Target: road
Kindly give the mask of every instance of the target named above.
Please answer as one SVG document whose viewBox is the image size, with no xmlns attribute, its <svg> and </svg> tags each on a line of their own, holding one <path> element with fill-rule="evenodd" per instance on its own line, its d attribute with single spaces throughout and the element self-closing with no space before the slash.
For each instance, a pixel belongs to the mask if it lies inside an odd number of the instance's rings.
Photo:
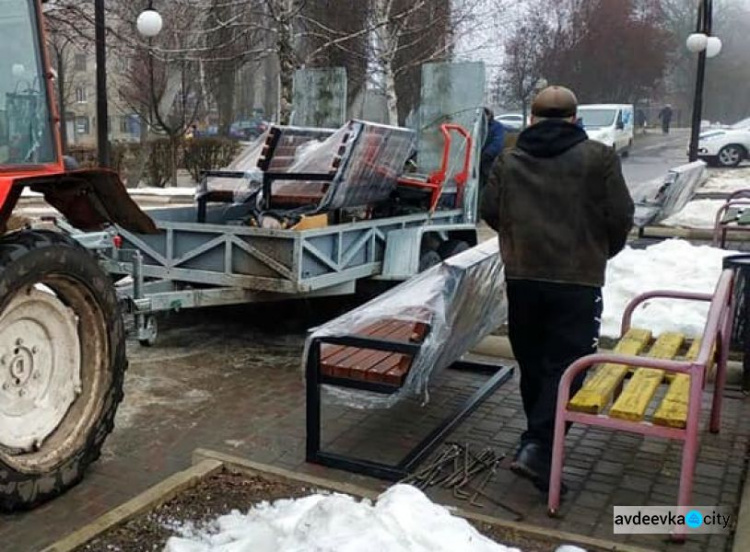
<svg viewBox="0 0 750 552">
<path fill-rule="evenodd" d="M 637 135 L 633 149 L 629 157 L 622 159 L 623 172 L 631 191 L 650 181 L 663 178 L 669 169 L 688 162 L 686 152 L 689 139 L 689 129 L 674 129 L 668 136 L 654 130 L 645 135 Z"/>
</svg>

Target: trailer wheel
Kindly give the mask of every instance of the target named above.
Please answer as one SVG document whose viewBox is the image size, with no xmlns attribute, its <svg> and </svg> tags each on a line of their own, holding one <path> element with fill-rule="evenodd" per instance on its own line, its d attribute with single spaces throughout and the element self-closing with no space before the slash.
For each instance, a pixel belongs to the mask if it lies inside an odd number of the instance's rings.
<svg viewBox="0 0 750 552">
<path fill-rule="evenodd" d="M 116 409 L 121 400 L 124 372 L 127 366 L 124 329 L 114 290 L 108 278 L 91 254 L 63 234 L 47 231 L 21 231 L 0 238 L 0 510 L 13 511 L 31 508 L 62 493 L 79 482 L 88 466 L 99 457 L 104 440 L 113 428 Z"/>
<path fill-rule="evenodd" d="M 449 239 L 440 244 L 437 251 L 443 261 L 446 259 L 470 249 L 470 245 L 466 241 L 454 239 Z"/>
<path fill-rule="evenodd" d="M 155 345 L 158 337 L 158 325 L 156 317 L 153 315 L 147 315 L 145 319 L 143 326 L 138 328 L 138 336 L 139 344 L 144 347 L 151 347 Z"/>
</svg>

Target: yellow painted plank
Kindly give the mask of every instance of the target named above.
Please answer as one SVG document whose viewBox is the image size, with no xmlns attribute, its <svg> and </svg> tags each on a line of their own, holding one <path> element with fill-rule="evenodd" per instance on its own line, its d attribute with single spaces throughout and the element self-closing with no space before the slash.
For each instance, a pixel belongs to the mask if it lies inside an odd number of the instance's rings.
<svg viewBox="0 0 750 552">
<path fill-rule="evenodd" d="M 638 368 L 612 407 L 609 413 L 610 417 L 634 421 L 639 421 L 643 419 L 647 408 L 659 385 L 664 380 L 664 371 L 650 368 Z M 657 340 L 651 348 L 647 355 L 649 357 L 663 359 L 671 359 L 677 354 L 684 340 L 684 335 L 679 333 L 663 333 Z"/>
<path fill-rule="evenodd" d="M 597 414 L 607 406 L 611 400 L 615 390 L 623 380 L 628 370 L 626 366 L 614 364 L 605 364 L 598 367 L 595 373 L 587 379 L 584 385 L 568 404 L 569 409 L 574 411 Z M 620 339 L 614 350 L 615 353 L 626 355 L 639 355 L 651 340 L 651 331 L 632 328 Z"/>
<path fill-rule="evenodd" d="M 690 377 L 686 374 L 676 374 L 669 386 L 667 393 L 661 402 L 653 417 L 653 422 L 658 425 L 677 428 L 685 428 L 686 424 L 688 409 L 688 402 L 690 387 Z"/>
<path fill-rule="evenodd" d="M 653 422 L 658 425 L 677 428 L 685 428 L 688 411 L 688 403 L 690 388 L 690 376 L 686 374 L 675 374 L 664 397 L 661 402 L 653 417 Z M 701 344 L 701 339 L 695 339 L 685 356 L 685 360 L 694 360 L 697 358 Z"/>
</svg>

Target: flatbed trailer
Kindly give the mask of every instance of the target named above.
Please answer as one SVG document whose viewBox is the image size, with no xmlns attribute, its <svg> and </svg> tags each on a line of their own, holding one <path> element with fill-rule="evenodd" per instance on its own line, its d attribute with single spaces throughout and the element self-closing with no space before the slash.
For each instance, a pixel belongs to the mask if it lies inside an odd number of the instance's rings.
<svg viewBox="0 0 750 552">
<path fill-rule="evenodd" d="M 476 213 L 478 178 L 479 141 L 467 137 L 460 175 L 460 200 L 456 200 L 456 208 L 434 208 L 435 201 L 430 199 L 431 208 L 421 212 L 333 224 L 307 229 L 276 229 L 248 226 L 239 222 L 247 219 L 254 206 L 251 202 L 216 204 L 198 200 L 190 206 L 146 210 L 160 232 L 156 234 L 139 234 L 117 227 L 95 234 L 80 234 L 66 227 L 82 244 L 98 253 L 102 267 L 118 281 L 118 295 L 127 313 L 134 316 L 137 339 L 144 345 L 154 345 L 158 330 L 155 314 L 162 312 L 213 306 L 353 294 L 358 280 L 369 279 L 400 281 L 407 279 L 435 261 L 477 244 Z M 484 121 L 479 115 L 472 136 L 480 136 Z M 446 185 L 444 190 L 457 196 L 455 186 Z M 241 177 L 242 173 L 225 172 L 224 177 Z M 435 191 L 425 190 L 433 198 Z"/>
</svg>

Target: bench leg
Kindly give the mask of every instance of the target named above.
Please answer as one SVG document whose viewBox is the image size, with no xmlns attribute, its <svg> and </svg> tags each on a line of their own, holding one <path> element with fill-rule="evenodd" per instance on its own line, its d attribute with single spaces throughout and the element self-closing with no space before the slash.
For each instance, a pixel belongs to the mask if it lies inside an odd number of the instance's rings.
<svg viewBox="0 0 750 552">
<path fill-rule="evenodd" d="M 564 452 L 565 438 L 565 416 L 568 392 L 564 394 L 566 395 L 564 402 L 559 396 L 556 408 L 552 457 L 548 497 L 548 514 L 552 516 L 556 515 L 560 504 L 563 465 L 565 450 Z"/>
<path fill-rule="evenodd" d="M 691 380 L 687 423 L 683 447 L 680 477 L 680 485 L 678 495 L 678 506 L 685 507 L 690 506 L 691 500 L 694 473 L 699 450 L 698 433 L 700 422 L 700 408 L 702 396 L 702 384 L 699 378 L 693 376 Z M 676 542 L 683 542 L 686 534 L 674 531 L 671 535 L 671 539 Z"/>
<path fill-rule="evenodd" d="M 310 462 L 315 461 L 318 457 L 320 450 L 321 416 L 321 394 L 319 377 L 320 351 L 321 345 L 319 341 L 313 340 L 310 346 L 306 369 L 306 460 Z"/>
<path fill-rule="evenodd" d="M 710 422 L 709 428 L 710 432 L 715 434 L 720 431 L 723 394 L 726 381 L 726 372 L 728 357 L 732 321 L 730 315 L 724 331 L 717 341 L 718 353 L 718 360 L 716 368 L 716 379 L 714 385 Z"/>
</svg>

